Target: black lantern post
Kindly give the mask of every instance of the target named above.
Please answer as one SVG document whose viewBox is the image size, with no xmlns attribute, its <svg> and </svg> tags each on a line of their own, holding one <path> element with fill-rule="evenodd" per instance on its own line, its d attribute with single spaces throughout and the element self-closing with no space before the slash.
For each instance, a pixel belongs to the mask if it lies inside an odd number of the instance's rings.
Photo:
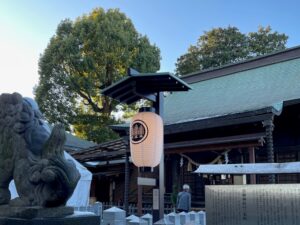
<svg viewBox="0 0 300 225">
<path fill-rule="evenodd" d="M 128 76 L 103 90 L 102 94 L 110 97 L 117 100 L 122 103 L 131 104 L 141 99 L 146 99 L 152 102 L 156 113 L 163 118 L 163 92 L 187 91 L 192 88 L 179 78 L 169 73 L 147 73 L 143 74 L 133 69 L 128 69 Z M 164 215 L 164 192 L 165 188 L 164 181 L 164 153 L 162 153 L 161 160 L 159 166 L 159 218 L 162 219 Z"/>
</svg>

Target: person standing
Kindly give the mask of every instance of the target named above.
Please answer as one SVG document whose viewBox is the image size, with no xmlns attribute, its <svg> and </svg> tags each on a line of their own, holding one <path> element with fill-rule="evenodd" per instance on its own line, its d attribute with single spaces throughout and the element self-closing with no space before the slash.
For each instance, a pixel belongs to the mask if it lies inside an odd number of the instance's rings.
<svg viewBox="0 0 300 225">
<path fill-rule="evenodd" d="M 177 212 L 189 212 L 191 208 L 191 194 L 189 193 L 190 189 L 189 185 L 185 184 L 183 186 L 183 191 L 179 192 L 177 198 Z"/>
</svg>

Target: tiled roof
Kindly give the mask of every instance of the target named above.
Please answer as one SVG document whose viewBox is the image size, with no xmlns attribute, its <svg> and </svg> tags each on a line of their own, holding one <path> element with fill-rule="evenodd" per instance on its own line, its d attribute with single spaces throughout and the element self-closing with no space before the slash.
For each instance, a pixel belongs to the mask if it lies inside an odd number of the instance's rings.
<svg viewBox="0 0 300 225">
<path fill-rule="evenodd" d="M 181 78 L 185 81 L 193 88 L 187 92 L 174 92 L 165 97 L 164 106 L 164 121 L 165 125 L 187 124 L 185 122 L 204 121 L 210 119 L 221 118 L 225 116 L 236 115 L 259 110 L 270 109 L 280 112 L 285 101 L 300 99 L 300 45 L 286 50 L 259 57 L 233 64 L 226 65 L 221 67 L 193 73 L 188 76 Z M 110 127 L 119 132 L 128 129 L 129 124 L 119 124 Z"/>
<path fill-rule="evenodd" d="M 66 132 L 66 136 L 67 138 L 64 146 L 65 150 L 69 152 L 73 151 L 77 151 L 83 149 L 89 148 L 94 146 L 97 145 L 96 143 L 89 141 L 81 139 L 71 134 Z"/>
<path fill-rule="evenodd" d="M 65 133 L 66 135 L 66 140 L 64 146 L 64 150 L 68 152 L 77 151 L 79 150 L 88 148 L 97 145 L 96 143 L 86 140 L 80 138 L 75 136 L 70 133 L 66 131 Z M 47 122 L 46 123 L 52 132 L 53 126 Z"/>
<path fill-rule="evenodd" d="M 300 99 L 300 45 L 286 50 L 255 58 L 241 62 L 203 71 L 193 73 L 186 77 L 182 77 L 193 89 L 187 92 L 182 92 L 172 93 L 165 97 L 164 108 L 164 120 L 166 133 L 170 133 L 170 130 L 175 131 L 177 126 L 184 125 L 189 126 L 197 121 L 198 126 L 204 126 L 211 121 L 218 123 L 218 121 L 226 118 L 238 116 L 242 117 L 253 112 L 261 113 L 276 112 L 280 114 L 285 101 Z M 117 132 L 124 132 L 129 129 L 129 123 L 110 126 Z"/>
<path fill-rule="evenodd" d="M 75 159 L 81 162 L 93 161 L 98 160 L 104 161 L 116 158 L 121 158 L 126 155 L 125 154 L 128 149 L 127 142 L 122 139 L 123 138 L 115 140 L 107 142 L 106 142 L 93 146 L 89 148 L 83 149 L 79 151 L 74 151 L 69 153 L 75 158 Z"/>
<path fill-rule="evenodd" d="M 256 110 L 268 107 L 274 107 L 280 109 L 284 101 L 292 100 L 300 98 L 300 54 L 298 58 L 243 71 L 234 73 L 219 77 L 191 84 L 193 89 L 187 92 L 181 93 L 174 93 L 165 98 L 164 113 L 164 120 L 165 124 L 173 124 L 210 118 Z"/>
</svg>

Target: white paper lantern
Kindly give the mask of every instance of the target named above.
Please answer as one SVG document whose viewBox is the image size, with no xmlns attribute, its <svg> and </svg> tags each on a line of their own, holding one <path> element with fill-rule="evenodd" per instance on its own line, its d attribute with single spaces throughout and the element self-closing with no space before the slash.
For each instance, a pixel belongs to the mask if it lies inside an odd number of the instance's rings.
<svg viewBox="0 0 300 225">
<path fill-rule="evenodd" d="M 133 117 L 131 121 L 130 128 L 130 144 L 131 156 L 134 164 L 138 167 L 153 167 L 157 166 L 160 162 L 163 151 L 163 123 L 162 119 L 158 114 L 151 112 L 140 112 Z"/>
</svg>

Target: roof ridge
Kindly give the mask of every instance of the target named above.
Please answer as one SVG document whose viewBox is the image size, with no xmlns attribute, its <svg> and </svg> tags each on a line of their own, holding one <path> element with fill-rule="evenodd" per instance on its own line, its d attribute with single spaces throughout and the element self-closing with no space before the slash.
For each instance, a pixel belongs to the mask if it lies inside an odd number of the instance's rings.
<svg viewBox="0 0 300 225">
<path fill-rule="evenodd" d="M 226 64 L 221 66 L 194 72 L 180 77 L 181 79 L 190 84 L 202 81 L 232 74 L 233 73 L 239 72 L 256 68 L 269 65 L 286 61 L 298 58 L 300 58 L 300 45 L 294 47 L 285 49 L 283 50 L 275 51 L 271 53 L 259 56 L 241 61 L 233 63 Z"/>
</svg>

